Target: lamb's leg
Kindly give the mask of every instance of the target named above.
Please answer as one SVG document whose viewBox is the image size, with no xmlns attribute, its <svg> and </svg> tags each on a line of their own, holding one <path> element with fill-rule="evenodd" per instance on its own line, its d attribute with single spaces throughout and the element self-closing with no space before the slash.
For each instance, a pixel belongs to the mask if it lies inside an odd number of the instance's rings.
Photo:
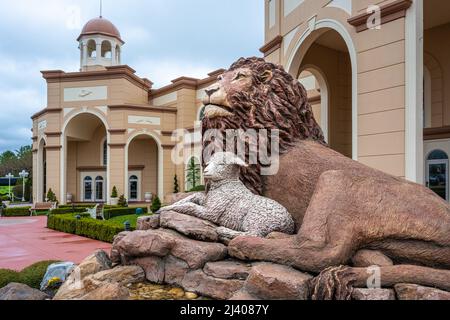
<svg viewBox="0 0 450 320">
<path fill-rule="evenodd" d="M 205 197 L 205 193 L 199 192 L 185 198 L 171 205 L 163 207 L 157 213 L 161 213 L 165 211 L 176 211 L 180 213 L 184 213 L 179 211 L 181 207 L 181 211 L 186 209 L 183 209 L 186 205 L 188 208 L 190 203 L 195 204 L 201 206 L 203 205 Z M 187 209 L 188 211 L 191 209 Z"/>
<path fill-rule="evenodd" d="M 205 207 L 202 206 L 191 202 L 187 202 L 183 203 L 177 203 L 168 207 L 165 207 L 164 210 L 160 210 L 159 213 L 161 213 L 169 211 L 174 211 L 181 214 L 184 214 L 200 218 L 204 217 L 206 212 Z"/>
<path fill-rule="evenodd" d="M 227 244 L 232 240 L 240 236 L 259 236 L 256 234 L 254 234 L 250 232 L 245 232 L 237 231 L 224 227 L 219 227 L 215 229 L 219 237 L 219 240 L 224 243 Z"/>
</svg>

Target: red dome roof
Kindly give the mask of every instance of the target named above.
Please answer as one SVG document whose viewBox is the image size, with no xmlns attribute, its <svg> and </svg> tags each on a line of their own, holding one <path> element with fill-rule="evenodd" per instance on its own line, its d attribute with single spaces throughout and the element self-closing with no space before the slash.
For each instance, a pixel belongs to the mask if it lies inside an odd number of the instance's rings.
<svg viewBox="0 0 450 320">
<path fill-rule="evenodd" d="M 104 18 L 100 17 L 92 19 L 86 23 L 82 30 L 78 40 L 83 36 L 87 35 L 100 34 L 113 37 L 123 42 L 119 30 L 113 25 L 115 24 Z"/>
</svg>

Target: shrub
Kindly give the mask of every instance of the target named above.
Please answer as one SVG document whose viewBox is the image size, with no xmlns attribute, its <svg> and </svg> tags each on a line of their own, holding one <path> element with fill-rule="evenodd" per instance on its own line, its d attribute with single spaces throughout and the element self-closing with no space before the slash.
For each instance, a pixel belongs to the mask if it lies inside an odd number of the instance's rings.
<svg viewBox="0 0 450 320">
<path fill-rule="evenodd" d="M 204 185 L 199 185 L 201 186 L 197 186 L 189 190 L 188 192 L 201 192 L 206 190 L 204 189 L 206 189 Z"/>
<path fill-rule="evenodd" d="M 77 207 L 73 208 L 60 208 L 52 210 L 51 213 L 53 215 L 57 215 L 75 213 L 82 213 L 86 212 L 87 207 L 85 208 L 80 207 Z"/>
<path fill-rule="evenodd" d="M 128 203 L 127 204 L 127 200 L 123 194 L 119 197 L 118 204 L 118 206 L 121 207 L 127 207 Z"/>
<path fill-rule="evenodd" d="M 104 212 L 105 219 L 111 219 L 117 217 L 136 214 L 136 211 L 137 207 L 129 207 L 127 208 L 119 208 L 109 209 L 105 209 Z M 144 214 L 148 213 L 148 209 L 145 207 L 138 207 L 142 209 Z"/>
<path fill-rule="evenodd" d="M 47 228 L 63 232 L 82 236 L 101 241 L 112 243 L 114 236 L 123 231 L 124 231 L 124 226 L 112 221 L 95 220 L 85 216 L 82 216 L 80 220 L 77 220 L 73 214 L 69 215 L 49 215 L 47 222 Z"/>
<path fill-rule="evenodd" d="M 43 261 L 34 264 L 26 268 L 19 272 L 13 270 L 5 269 L 0 269 L 0 288 L 2 288 L 10 283 L 14 282 L 19 283 L 25 284 L 31 287 L 36 289 L 40 289 L 40 284 L 47 270 L 48 266 L 59 261 Z"/>
<path fill-rule="evenodd" d="M 52 190 L 51 188 L 50 188 L 47 193 L 47 198 L 48 202 L 57 202 L 57 199 L 55 194 Z"/>
<path fill-rule="evenodd" d="M 161 206 L 161 202 L 159 198 L 160 197 L 155 197 L 153 200 L 151 207 L 151 209 L 152 213 L 156 213 L 159 209 L 160 211 Z"/>
<path fill-rule="evenodd" d="M 17 217 L 30 216 L 30 208 L 32 207 L 21 207 L 17 208 L 7 208 L 3 209 L 3 211 L 2 216 L 7 217 Z"/>
<path fill-rule="evenodd" d="M 117 198 L 118 196 L 118 192 L 116 186 L 114 186 L 112 190 L 111 197 L 112 198 Z"/>
</svg>

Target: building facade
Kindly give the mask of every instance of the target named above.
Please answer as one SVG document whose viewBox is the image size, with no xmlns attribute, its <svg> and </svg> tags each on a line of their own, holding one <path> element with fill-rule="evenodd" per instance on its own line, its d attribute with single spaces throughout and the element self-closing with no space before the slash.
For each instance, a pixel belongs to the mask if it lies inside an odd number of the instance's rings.
<svg viewBox="0 0 450 320">
<path fill-rule="evenodd" d="M 47 106 L 33 117 L 33 198 L 35 202 L 45 201 L 48 190 L 52 189 L 61 203 L 76 202 L 109 202 L 113 186 L 131 202 L 142 202 L 156 195 L 161 198 L 174 191 L 174 178 L 177 174 L 180 192 L 193 186 L 186 179 L 186 167 L 192 157 L 199 166 L 200 143 L 199 122 L 204 88 L 212 84 L 224 70 L 213 71 L 206 80 L 183 77 L 173 80 L 171 85 L 154 90 L 150 81 L 137 76 L 132 68 L 121 64 L 122 47 L 125 43 L 116 27 L 108 20 L 100 17 L 87 22 L 78 39 L 80 54 L 80 71 L 68 73 L 58 70 L 41 72 L 48 86 Z M 184 140 L 181 150 L 173 136 L 181 128 Z M 176 152 L 184 159 L 173 161 L 173 156 Z"/>
<path fill-rule="evenodd" d="M 449 200 L 449 178 L 448 157 L 450 153 L 450 52 L 450 5 L 449 1 L 427 0 L 265 0 L 265 44 L 261 49 L 267 60 L 283 65 L 287 71 L 300 80 L 308 90 L 310 100 L 316 115 L 332 148 L 367 165 L 409 180 L 427 185 L 445 199 Z"/>
<path fill-rule="evenodd" d="M 445 199 L 449 200 L 450 108 L 450 2 L 438 0 L 265 0 L 265 43 L 261 50 L 267 60 L 281 65 L 305 86 L 316 117 L 321 125 L 330 147 L 353 159 L 396 176 L 427 185 Z M 131 201 L 141 202 L 153 194 L 162 198 L 173 191 L 175 174 L 182 192 L 191 188 L 186 178 L 186 168 L 192 157 L 199 165 L 201 150 L 200 119 L 204 89 L 213 83 L 224 70 L 213 71 L 207 79 L 179 78 L 166 87 L 153 89 L 151 81 L 137 77 L 134 70 L 122 63 L 122 49 L 125 43 L 116 27 L 103 17 L 88 21 L 78 38 L 80 53 L 80 72 L 42 71 L 48 86 L 48 104 L 42 111 L 33 116 L 33 197 L 36 202 L 45 201 L 46 192 L 51 188 L 62 202 L 108 202 L 114 186 Z M 185 130 L 181 135 L 184 140 L 181 149 L 172 135 L 179 129 Z M 183 161 L 173 161 L 177 153 Z"/>
</svg>

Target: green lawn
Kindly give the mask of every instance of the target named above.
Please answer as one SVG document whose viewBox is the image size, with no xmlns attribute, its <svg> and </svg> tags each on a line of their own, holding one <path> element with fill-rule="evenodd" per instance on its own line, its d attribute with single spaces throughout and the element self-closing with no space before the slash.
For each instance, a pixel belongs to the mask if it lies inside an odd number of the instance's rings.
<svg viewBox="0 0 450 320">
<path fill-rule="evenodd" d="M 0 194 L 8 194 L 9 192 L 9 187 L 7 186 L 0 186 Z M 11 189 L 13 188 L 12 186 Z"/>
<path fill-rule="evenodd" d="M 123 224 L 127 221 L 129 221 L 132 228 L 136 228 L 137 219 L 142 216 L 146 216 L 144 215 L 137 215 L 136 214 L 132 215 L 121 216 L 113 218 L 112 218 L 109 220 L 108 221 L 114 222 L 123 226 Z"/>
</svg>

